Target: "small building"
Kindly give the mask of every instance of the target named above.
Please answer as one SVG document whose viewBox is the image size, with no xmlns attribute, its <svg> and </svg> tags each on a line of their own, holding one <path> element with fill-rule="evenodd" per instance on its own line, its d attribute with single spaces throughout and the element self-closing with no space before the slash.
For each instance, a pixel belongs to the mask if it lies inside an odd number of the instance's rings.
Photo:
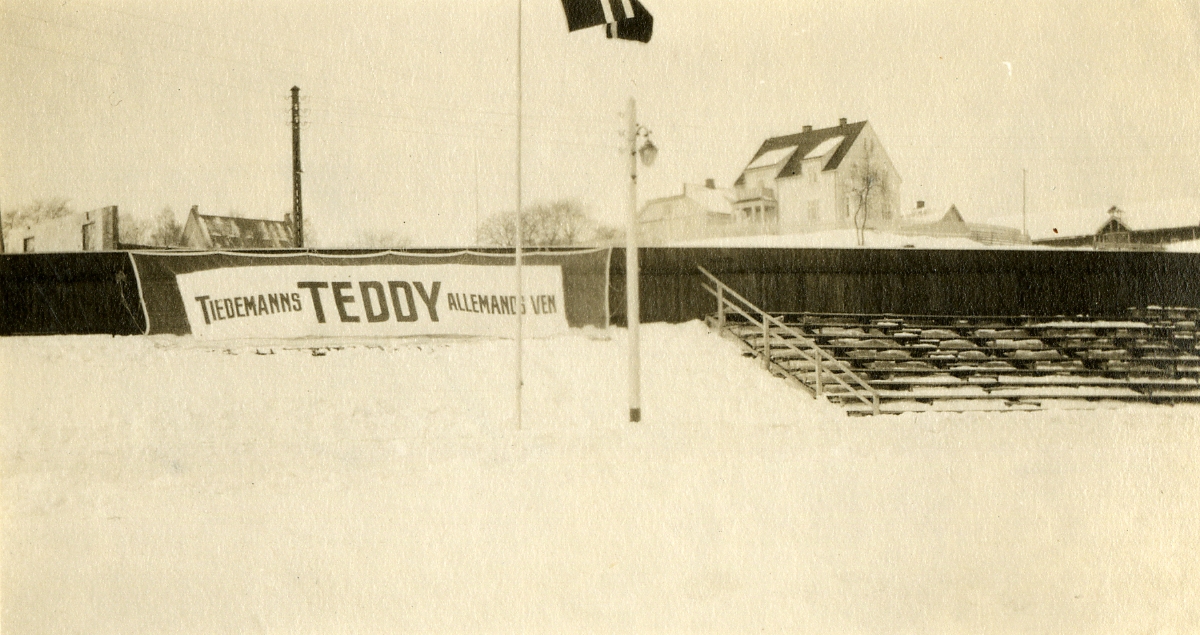
<svg viewBox="0 0 1200 635">
<path fill-rule="evenodd" d="M 639 219 L 639 243 L 646 245 L 663 245 L 678 241 L 698 239 L 726 235 L 733 222 L 731 202 L 734 194 L 731 190 L 716 188 L 714 179 L 707 179 L 704 185 L 684 183 L 680 194 L 650 200 L 643 206 Z"/>
<path fill-rule="evenodd" d="M 286 248 L 294 247 L 293 228 L 289 216 L 283 221 L 199 214 L 198 207 L 193 206 L 183 229 L 182 236 L 183 247 L 191 249 Z"/>
<path fill-rule="evenodd" d="M 827 229 L 854 228 L 858 204 L 853 200 L 857 182 L 868 172 L 875 178 L 876 194 L 869 198 L 864 220 L 866 227 L 879 228 L 890 226 L 898 213 L 901 178 L 868 121 L 849 123 L 843 117 L 836 126 L 816 130 L 806 125 L 800 133 L 766 139 L 735 181 L 734 223 L 761 227 L 763 233 L 788 233 Z"/>
<path fill-rule="evenodd" d="M 5 249 L 10 253 L 90 251 L 116 250 L 121 248 L 117 206 L 108 206 L 89 211 L 76 212 L 23 227 L 14 226 L 5 240 Z"/>
<path fill-rule="evenodd" d="M 954 238 L 966 238 L 985 245 L 1005 245 L 1028 244 L 1029 240 L 1021 231 L 1007 226 L 967 222 L 954 203 L 943 213 L 938 213 L 925 206 L 924 201 L 918 201 L 916 208 L 907 214 L 901 215 L 892 231 L 903 235 Z"/>
<path fill-rule="evenodd" d="M 1159 250 L 1170 244 L 1183 242 L 1200 240 L 1200 209 L 1188 209 L 1176 210 L 1174 217 L 1175 223 L 1170 223 L 1166 226 L 1136 228 L 1124 210 L 1116 206 L 1111 206 L 1107 212 L 1107 218 L 1090 234 L 1042 238 L 1034 240 L 1034 244 L 1056 247 L 1090 247 L 1096 249 L 1123 250 Z M 1189 213 L 1196 222 L 1188 224 L 1179 224 L 1179 220 L 1186 220 Z"/>
</svg>

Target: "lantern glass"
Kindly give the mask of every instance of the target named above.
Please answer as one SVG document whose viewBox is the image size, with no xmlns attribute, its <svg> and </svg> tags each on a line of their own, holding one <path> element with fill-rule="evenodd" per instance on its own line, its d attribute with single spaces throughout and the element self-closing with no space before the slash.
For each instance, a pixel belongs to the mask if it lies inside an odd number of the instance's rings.
<svg viewBox="0 0 1200 635">
<path fill-rule="evenodd" d="M 648 138 L 639 151 L 642 162 L 647 167 L 652 166 L 657 156 L 658 150 L 656 146 Z"/>
</svg>

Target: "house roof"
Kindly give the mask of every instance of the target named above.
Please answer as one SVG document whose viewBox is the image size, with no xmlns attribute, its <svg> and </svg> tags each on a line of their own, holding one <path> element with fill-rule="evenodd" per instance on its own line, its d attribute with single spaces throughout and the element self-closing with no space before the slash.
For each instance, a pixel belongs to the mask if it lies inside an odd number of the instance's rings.
<svg viewBox="0 0 1200 635">
<path fill-rule="evenodd" d="M 1095 235 L 1100 228 L 1106 226 L 1111 217 L 1108 211 L 1112 205 L 1096 205 L 1082 208 L 1031 208 L 1025 221 L 1030 235 L 1034 240 Z M 1148 201 L 1127 201 L 1118 205 L 1123 212 L 1120 222 L 1133 231 L 1200 226 L 1200 198 L 1180 198 Z M 996 217 L 991 221 L 1022 228 L 1023 220 L 1019 213 Z"/>
<path fill-rule="evenodd" d="M 858 122 L 789 135 L 769 138 L 763 143 L 747 165 L 747 169 L 768 153 L 793 147 L 795 148 L 776 176 L 787 177 L 799 174 L 804 159 L 824 142 L 840 136 L 844 139 L 828 154 L 829 158 L 824 165 L 823 170 L 832 170 L 837 168 L 867 123 L 865 120 Z M 735 183 L 735 185 L 744 185 L 744 170 Z"/>
<path fill-rule="evenodd" d="M 900 220 L 903 224 L 912 225 L 955 224 L 960 225 L 965 224 L 965 220 L 955 205 L 951 204 L 944 212 L 938 212 L 932 207 L 924 207 L 901 216 Z"/>
<path fill-rule="evenodd" d="M 643 221 L 660 219 L 663 215 L 663 206 L 673 201 L 690 200 L 703 212 L 728 215 L 732 213 L 731 199 L 733 198 L 729 190 L 707 187 L 706 185 L 683 183 L 683 194 L 657 198 L 646 202 L 642 209 L 641 217 Z"/>
<path fill-rule="evenodd" d="M 729 191 L 715 188 L 711 188 L 701 185 L 685 184 L 684 188 L 686 196 L 700 204 L 708 212 L 713 213 L 730 214 L 732 210 L 731 201 L 732 195 Z"/>
<path fill-rule="evenodd" d="M 1123 232 L 1134 231 L 1122 220 L 1123 212 L 1115 206 L 1109 210 L 1110 218 L 1103 223 L 1094 233 L 1097 234 L 1115 232 Z"/>
<path fill-rule="evenodd" d="M 214 248 L 242 247 L 247 248 L 266 248 L 293 247 L 293 242 L 290 225 L 284 221 L 207 215 L 198 214 L 194 216 L 202 226 Z"/>
</svg>

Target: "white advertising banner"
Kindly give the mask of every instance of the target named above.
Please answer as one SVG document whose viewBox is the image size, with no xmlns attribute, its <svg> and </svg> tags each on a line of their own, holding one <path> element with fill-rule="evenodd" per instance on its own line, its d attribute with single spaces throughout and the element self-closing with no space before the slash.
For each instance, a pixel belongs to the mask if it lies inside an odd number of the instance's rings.
<svg viewBox="0 0 1200 635">
<path fill-rule="evenodd" d="M 561 266 L 523 266 L 523 303 L 516 296 L 516 276 L 514 267 L 455 264 L 422 265 L 294 265 L 221 268 L 176 275 L 191 331 L 195 337 L 217 339 L 355 336 L 468 335 L 507 337 L 516 336 L 517 311 L 523 304 L 525 317 L 524 332 L 529 337 L 543 337 L 567 331 Z"/>
</svg>

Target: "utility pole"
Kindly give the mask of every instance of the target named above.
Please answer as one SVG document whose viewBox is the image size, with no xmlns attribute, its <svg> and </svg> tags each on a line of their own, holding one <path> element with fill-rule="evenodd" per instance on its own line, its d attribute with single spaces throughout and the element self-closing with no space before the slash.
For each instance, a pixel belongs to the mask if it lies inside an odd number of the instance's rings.
<svg viewBox="0 0 1200 635">
<path fill-rule="evenodd" d="M 627 342 L 629 421 L 640 422 L 641 418 L 639 322 L 640 322 L 639 269 L 637 232 L 638 228 L 637 207 L 637 143 L 639 128 L 636 115 L 636 101 L 631 96 L 628 103 L 628 122 L 627 135 L 629 159 L 629 182 L 628 186 L 626 244 L 625 253 L 626 257 L 625 276 L 626 284 Z"/>
<path fill-rule="evenodd" d="M 302 205 L 301 180 L 300 135 L 299 86 L 293 86 L 291 90 L 292 99 L 291 106 L 292 128 L 293 166 L 293 218 L 296 247 L 304 247 Z"/>
</svg>

